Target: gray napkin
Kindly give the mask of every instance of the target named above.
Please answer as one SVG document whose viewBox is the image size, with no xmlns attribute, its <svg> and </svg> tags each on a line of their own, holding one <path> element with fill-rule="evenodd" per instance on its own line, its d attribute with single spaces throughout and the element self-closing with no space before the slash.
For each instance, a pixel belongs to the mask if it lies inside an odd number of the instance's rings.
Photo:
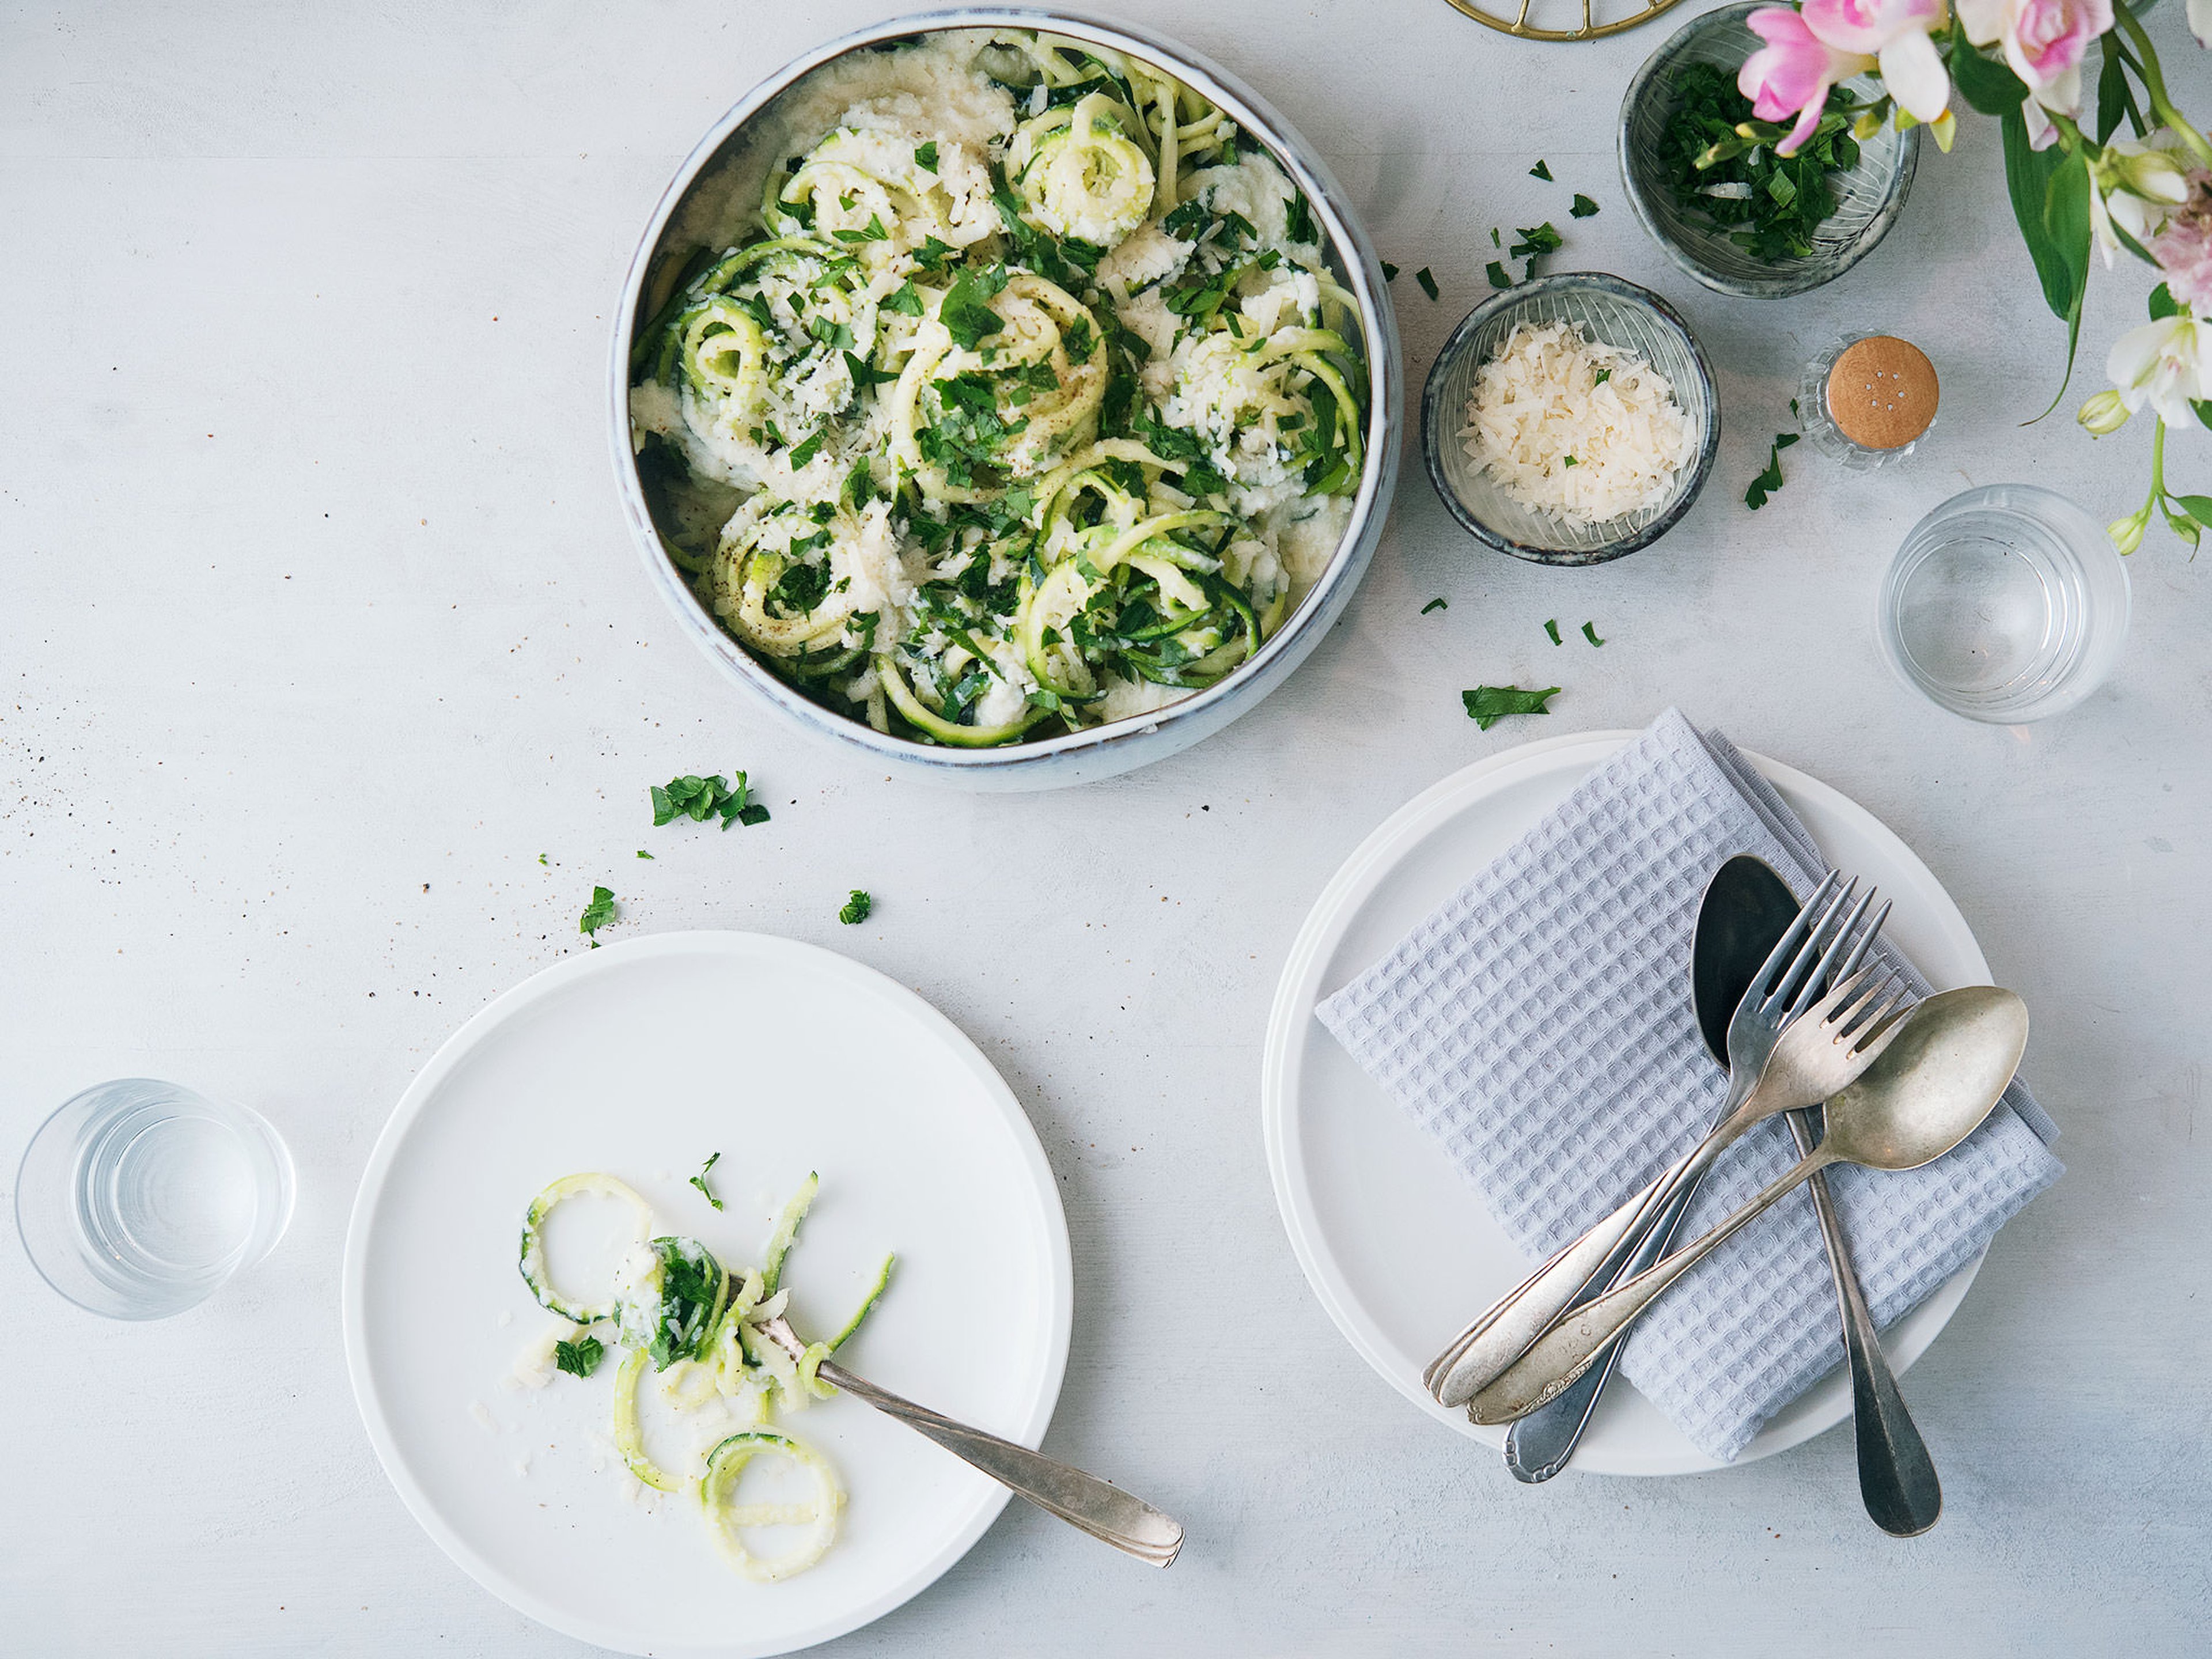
<svg viewBox="0 0 2212 1659">
<path fill-rule="evenodd" d="M 1532 1264 L 1546 1258 L 1637 1192 L 1705 1133 L 1725 1094 L 1726 1080 L 1705 1050 L 1690 1004 L 1686 966 L 1698 901 L 1712 870 L 1737 853 L 1764 858 L 1802 898 L 1825 868 L 1802 822 L 1723 737 L 1702 733 L 1671 708 L 1373 966 L 1319 1006 L 1318 1016 L 1364 1069 L 1440 1142 Z M 1809 1195 L 1793 1194 L 1686 1276 L 1636 1327 L 1621 1356 L 1625 1375 L 1708 1455 L 1732 1460 L 1773 1414 L 1843 1360 L 1832 1286 Z M 1916 1172 L 1880 1173 L 1840 1165 L 1829 1176 L 1864 1290 L 1880 1325 L 1902 1317 L 1976 1255 L 2001 1225 L 2060 1176 L 2051 1121 L 2016 1081 L 1988 1121 L 1954 1153 Z M 1684 1220 L 1682 1240 L 1704 1233 L 1796 1159 L 1786 1125 L 1761 1124 L 1719 1161 Z M 1893 956 L 1923 994 L 1927 981 Z"/>
</svg>

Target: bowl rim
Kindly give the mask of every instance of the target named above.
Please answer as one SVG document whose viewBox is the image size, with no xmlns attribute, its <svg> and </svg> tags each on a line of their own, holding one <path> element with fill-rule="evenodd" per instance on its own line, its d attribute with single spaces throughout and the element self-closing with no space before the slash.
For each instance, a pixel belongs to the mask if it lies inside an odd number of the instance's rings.
<svg viewBox="0 0 2212 1659">
<path fill-rule="evenodd" d="M 1550 274 L 1491 295 L 1468 312 L 1439 350 L 1425 381 L 1421 402 L 1422 449 L 1425 465 L 1433 487 L 1456 522 L 1486 546 L 1524 560 L 1559 568 L 1606 563 L 1648 546 L 1677 525 L 1702 492 L 1717 458 L 1723 418 L 1717 384 L 1711 361 L 1688 322 L 1661 295 L 1607 272 L 1587 271 Z M 1484 523 L 1463 501 L 1443 469 L 1441 444 L 1445 441 L 1438 409 L 1443 373 L 1468 349 L 1473 334 L 1492 319 L 1547 293 L 1592 289 L 1645 309 L 1685 342 L 1705 391 L 1709 416 L 1701 431 L 1698 456 L 1672 501 L 1646 525 L 1627 536 L 1591 550 L 1560 549 L 1516 541 Z"/>
<path fill-rule="evenodd" d="M 1256 687 L 1255 702 L 1304 658 L 1362 576 L 1382 532 L 1396 481 L 1404 393 L 1400 331 L 1376 253 L 1338 182 L 1302 135 L 1241 80 L 1175 40 L 1149 29 L 1042 6 L 952 7 L 890 17 L 834 37 L 766 75 L 715 120 L 677 168 L 653 208 L 628 269 L 611 332 L 608 367 L 611 446 L 623 511 L 653 584 L 694 643 L 735 683 L 820 738 L 896 764 L 975 777 L 1032 769 L 1107 750 L 1177 724 L 1197 725 L 1194 742 L 1247 710 L 1231 705 Z M 678 572 L 659 537 L 635 462 L 629 410 L 629 349 L 657 253 L 684 198 L 734 134 L 806 75 L 856 50 L 938 32 L 975 28 L 1042 29 L 1151 60 L 1224 108 L 1263 143 L 1319 217 L 1359 309 L 1369 398 L 1365 470 L 1342 537 L 1328 563 L 1276 635 L 1216 684 L 1162 709 L 1059 737 L 973 750 L 891 736 L 806 697 L 760 664 L 714 619 Z"/>
<path fill-rule="evenodd" d="M 1639 224 L 1674 265 L 1711 289 L 1739 299 L 1779 299 L 1804 294 L 1839 278 L 1881 244 L 1900 216 L 1917 169 L 1923 128 L 1916 126 L 1901 135 L 1897 167 L 1881 205 L 1832 269 L 1808 258 L 1778 267 L 1772 279 L 1749 281 L 1717 272 L 1667 233 L 1643 189 L 1632 159 L 1630 136 L 1637 106 L 1698 35 L 1741 23 L 1773 0 L 1738 0 L 1682 21 L 1639 67 L 1624 94 L 1616 135 L 1616 158 L 1628 204 Z"/>
</svg>

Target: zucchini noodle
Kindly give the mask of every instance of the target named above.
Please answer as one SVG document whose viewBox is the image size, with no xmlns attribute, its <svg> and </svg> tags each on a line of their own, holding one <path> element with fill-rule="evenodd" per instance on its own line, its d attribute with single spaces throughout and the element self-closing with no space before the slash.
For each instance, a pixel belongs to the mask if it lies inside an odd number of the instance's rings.
<svg viewBox="0 0 2212 1659">
<path fill-rule="evenodd" d="M 1281 627 L 1336 552 L 1367 464 L 1366 376 L 1356 301 L 1328 266 L 1320 216 L 1268 153 L 1212 102 L 1144 61 L 1049 33 L 947 31 L 832 66 L 786 94 L 729 165 L 737 234 L 695 248 L 632 349 L 632 426 L 672 553 L 720 622 L 762 663 L 829 707 L 909 741 L 990 748 L 1145 716 L 1235 672 Z"/>
<path fill-rule="evenodd" d="M 767 1427 L 777 1410 L 796 1410 L 838 1392 L 818 1374 L 822 1364 L 860 1328 L 889 1286 L 896 1257 L 886 1254 L 856 1310 L 829 1340 L 797 1343 L 785 1322 L 790 1294 L 781 1278 L 820 1183 L 811 1173 L 774 1222 L 758 1269 L 733 1270 L 698 1240 L 678 1236 L 651 1237 L 653 1212 L 635 1190 L 608 1175 L 586 1172 L 554 1182 L 534 1199 L 526 1215 L 520 1267 L 534 1297 L 580 1326 L 614 1322 L 612 1344 L 626 1350 L 615 1369 L 610 1402 L 611 1442 L 629 1474 L 645 1487 L 669 1495 L 696 1491 L 716 1542 L 738 1571 L 766 1582 L 788 1577 L 817 1562 L 835 1539 L 846 1496 L 835 1470 L 818 1453 L 789 1434 Z M 605 1302 L 587 1302 L 552 1291 L 545 1269 L 543 1229 L 559 1204 L 584 1194 L 618 1199 L 634 1207 L 638 1233 L 615 1267 L 616 1294 Z M 748 1461 L 770 1452 L 808 1474 L 811 1492 L 797 1504 L 739 1503 L 736 1488 Z M 650 1379 L 672 1421 L 665 1435 L 690 1431 L 691 1451 L 664 1461 L 647 1446 L 639 1400 Z M 759 1528 L 803 1528 L 798 1545 L 771 1558 L 755 1554 L 741 1534 Z M 562 1342 L 559 1366 L 589 1376 L 605 1349 L 596 1340 Z"/>
</svg>

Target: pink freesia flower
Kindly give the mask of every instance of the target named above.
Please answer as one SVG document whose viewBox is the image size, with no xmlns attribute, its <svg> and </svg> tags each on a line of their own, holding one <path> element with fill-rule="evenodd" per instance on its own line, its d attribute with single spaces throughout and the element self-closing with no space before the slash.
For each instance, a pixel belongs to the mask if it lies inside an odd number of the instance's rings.
<svg viewBox="0 0 2212 1659">
<path fill-rule="evenodd" d="M 1873 57 L 1838 50 L 1817 38 L 1795 8 L 1771 5 L 1751 13 L 1745 21 L 1766 44 L 1747 59 L 1739 73 L 1739 91 L 1753 103 L 1753 114 L 1762 121 L 1778 122 L 1795 113 L 1795 126 L 1777 148 L 1778 155 L 1792 155 L 1812 137 L 1819 124 L 1829 90 L 1835 83 L 1875 67 Z"/>
<path fill-rule="evenodd" d="M 2138 411 L 2148 403 L 2171 426 L 2186 426 L 2194 421 L 2193 402 L 2212 398 L 2212 325 L 2182 314 L 2159 319 L 2130 331 L 2116 341 L 2108 356 L 2107 371 L 2123 404 L 2130 412 Z"/>
<path fill-rule="evenodd" d="M 2201 314 L 2212 314 L 2212 172 L 2198 169 L 2189 175 L 2190 191 L 2185 202 L 2167 218 L 2162 229 L 2146 246 L 2162 271 L 2170 294 L 2176 301 Z"/>
<path fill-rule="evenodd" d="M 1947 21 L 1946 0 L 1804 0 L 1802 15 L 1808 29 L 1818 40 L 1842 52 L 1875 56 L 1886 88 L 1903 107 L 1920 121 L 1933 122 L 1945 112 L 1950 90 L 1948 76 L 1929 33 Z"/>
<path fill-rule="evenodd" d="M 2030 96 L 2022 107 L 2032 143 L 2038 149 L 2046 148 L 2056 136 L 2047 112 L 2075 116 L 2080 112 L 2082 93 L 2081 64 L 2091 44 L 2114 26 L 2112 0 L 1958 0 L 1959 16 L 1969 40 L 1976 46 L 1999 45 L 2005 62 L 2029 88 Z"/>
</svg>

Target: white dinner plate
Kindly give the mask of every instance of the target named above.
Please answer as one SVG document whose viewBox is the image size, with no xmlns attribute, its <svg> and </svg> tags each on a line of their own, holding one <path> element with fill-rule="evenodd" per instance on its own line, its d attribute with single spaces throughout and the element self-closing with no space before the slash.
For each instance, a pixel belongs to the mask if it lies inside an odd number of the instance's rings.
<svg viewBox="0 0 2212 1659">
<path fill-rule="evenodd" d="M 370 1441 L 409 1510 L 455 1562 L 514 1607 L 569 1636 L 631 1654 L 748 1656 L 787 1653 L 878 1619 L 932 1583 L 969 1547 L 1007 1501 L 1006 1492 L 899 1424 L 844 1397 L 779 1419 L 834 1463 L 849 1495 L 837 1541 L 812 1570 L 771 1584 L 740 1577 L 719 1554 L 692 1498 L 670 1496 L 642 1508 L 606 1444 L 613 1365 L 532 1392 L 506 1383 L 523 1346 L 550 1322 L 516 1271 L 524 1209 L 545 1184 L 572 1171 L 606 1170 L 638 1188 L 666 1230 L 698 1237 L 732 1264 L 758 1264 L 772 1214 L 812 1170 L 822 1188 L 786 1269 L 798 1329 L 826 1335 L 856 1306 L 885 1250 L 899 1256 L 891 1288 L 840 1358 L 897 1392 L 1033 1447 L 1042 1440 L 1060 1386 L 1071 1328 L 1072 1278 L 1066 1223 L 1043 1152 L 1012 1094 L 974 1045 L 921 999 L 870 969 L 803 943 L 740 933 L 690 933 L 629 941 L 562 961 L 502 995 L 461 1027 L 414 1079 L 379 1139 L 362 1181 L 348 1235 L 342 1306 L 349 1369 Z M 717 1213 L 687 1181 L 714 1152 Z"/>
<path fill-rule="evenodd" d="M 1352 854 L 1324 889 L 1294 944 L 1276 994 L 1262 1061 L 1262 1119 L 1273 1188 L 1295 1252 L 1316 1294 L 1356 1351 L 1412 1402 L 1463 1434 L 1502 1448 L 1504 1430 L 1476 1425 L 1432 1401 L 1420 1382 L 1425 1366 L 1474 1314 L 1527 1276 L 1532 1267 L 1491 1218 L 1474 1188 L 1317 1022 L 1314 1007 L 1387 952 L 1417 922 L 1506 848 L 1638 732 L 1606 731 L 1540 741 L 1491 757 L 1449 777 L 1395 813 Z M 1879 886 L 1895 906 L 1886 933 L 1940 989 L 1989 981 L 1988 965 L 1958 908 L 1910 848 L 1863 808 L 1816 780 L 1753 754 L 1747 756 L 1802 817 L 1830 864 Z M 1624 1381 L 1604 1395 L 1572 1467 L 1604 1474 L 1676 1474 L 1721 1468 Z M 1783 1450 L 1839 1422 L 1850 1413 L 1848 1380 L 1839 1369 L 1777 1415 L 1738 1456 L 1739 1463 Z M 1885 1351 L 1901 1373 L 1948 1322 L 1979 1267 L 1979 1255 L 1885 1335 Z"/>
</svg>

